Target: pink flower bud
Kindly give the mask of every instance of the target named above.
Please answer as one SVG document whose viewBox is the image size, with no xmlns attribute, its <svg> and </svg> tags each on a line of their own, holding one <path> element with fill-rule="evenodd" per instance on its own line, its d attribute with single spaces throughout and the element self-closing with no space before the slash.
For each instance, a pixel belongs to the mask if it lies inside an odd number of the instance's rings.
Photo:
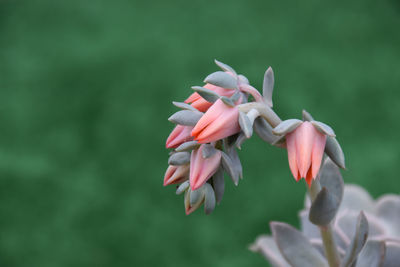
<svg viewBox="0 0 400 267">
<path fill-rule="evenodd" d="M 206 182 L 218 169 L 220 165 L 222 154 L 220 150 L 216 150 L 216 152 L 211 156 L 204 159 L 203 152 L 204 145 L 202 145 L 197 149 L 192 151 L 190 165 L 190 186 L 192 190 L 196 190 L 206 183 Z"/>
<path fill-rule="evenodd" d="M 190 126 L 177 125 L 171 133 L 167 139 L 166 144 L 166 148 L 175 148 L 182 144 L 182 143 L 193 140 L 193 137 L 191 136 L 191 132 L 193 128 L 194 127 Z"/>
<path fill-rule="evenodd" d="M 320 168 L 326 142 L 326 136 L 320 132 L 309 122 L 305 121 L 292 132 L 288 133 L 286 136 L 286 145 L 288 153 L 289 166 L 294 177 L 298 182 L 301 178 L 305 178 L 310 187 L 313 178 L 314 180 L 318 173 Z"/>
<path fill-rule="evenodd" d="M 167 170 L 164 177 L 164 184 L 162 185 L 166 186 L 171 184 L 175 184 L 183 182 L 188 179 L 189 175 L 189 164 L 186 165 L 176 166 L 174 166 L 170 165 L 167 169 Z"/>
<path fill-rule="evenodd" d="M 238 123 L 239 114 L 239 110 L 235 107 L 231 107 L 223 103 L 221 99 L 218 99 L 207 111 L 198 122 L 193 129 L 191 133 L 195 140 L 201 143 L 208 143 L 216 141 L 232 135 L 238 133 L 240 130 L 239 121 Z"/>
<path fill-rule="evenodd" d="M 211 107 L 213 103 L 211 103 L 207 101 L 203 98 L 196 92 L 195 92 L 184 101 L 186 103 L 191 103 L 192 106 L 198 110 L 202 112 L 203 112 L 207 111 L 209 107 Z M 210 84 L 205 84 L 207 85 L 203 86 L 205 88 L 211 90 L 215 92 L 221 96 L 231 97 L 235 92 L 235 90 L 227 89 Z"/>
</svg>

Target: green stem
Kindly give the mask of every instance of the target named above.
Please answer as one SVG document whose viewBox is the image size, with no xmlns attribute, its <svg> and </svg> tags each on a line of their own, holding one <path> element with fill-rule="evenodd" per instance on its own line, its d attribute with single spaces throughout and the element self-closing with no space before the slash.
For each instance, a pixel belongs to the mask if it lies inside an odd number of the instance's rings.
<svg viewBox="0 0 400 267">
<path fill-rule="evenodd" d="M 340 259 L 337 250 L 335 242 L 333 236 L 332 228 L 330 224 L 326 225 L 328 226 L 319 226 L 320 231 L 324 247 L 325 254 L 328 261 L 329 266 L 332 267 L 338 267 L 340 264 Z M 315 201 L 314 200 L 321 189 L 321 184 L 320 186 L 319 177 L 312 182 L 311 188 L 309 188 L 310 198 L 311 196 L 311 201 Z"/>
</svg>

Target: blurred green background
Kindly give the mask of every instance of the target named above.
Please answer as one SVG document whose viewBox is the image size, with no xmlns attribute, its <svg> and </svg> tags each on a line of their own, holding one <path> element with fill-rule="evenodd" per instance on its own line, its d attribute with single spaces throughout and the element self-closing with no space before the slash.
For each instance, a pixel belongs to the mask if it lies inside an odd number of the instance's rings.
<svg viewBox="0 0 400 267">
<path fill-rule="evenodd" d="M 348 170 L 344 172 L 345 182 L 363 184 L 375 197 L 386 192 L 399 193 L 400 125 L 400 4 L 399 0 L 316 1 L 161 1 L 36 1 L 0 0 L 0 265 L 9 266 L 268 266 L 261 256 L 249 252 L 247 246 L 260 234 L 269 232 L 268 222 L 274 220 L 285 221 L 298 226 L 297 211 L 301 208 L 305 191 L 304 182 L 296 183 L 290 174 L 285 151 L 265 144 L 256 135 L 244 144 L 241 153 L 245 179 L 235 188 L 229 179 L 223 201 L 209 217 L 200 211 L 185 217 L 182 196 L 175 196 L 174 187 L 163 188 L 162 182 L 167 163 L 168 152 L 165 148 L 165 139 L 174 126 L 166 120 L 176 109 L 170 103 L 174 100 L 182 101 L 191 93 L 190 86 L 201 85 L 205 76 L 218 69 L 213 62 L 214 57 L 229 64 L 248 77 L 252 84 L 260 90 L 264 71 L 271 65 L 275 71 L 276 84 L 274 98 L 275 111 L 284 119 L 300 117 L 302 108 L 306 108 L 318 119 L 333 126 L 346 155 Z"/>
</svg>

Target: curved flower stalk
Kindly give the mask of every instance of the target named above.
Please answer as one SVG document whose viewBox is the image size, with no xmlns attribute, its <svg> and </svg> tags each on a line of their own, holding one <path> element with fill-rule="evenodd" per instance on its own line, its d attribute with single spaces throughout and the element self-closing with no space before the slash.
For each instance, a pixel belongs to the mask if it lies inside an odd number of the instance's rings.
<svg viewBox="0 0 400 267">
<path fill-rule="evenodd" d="M 304 177 L 309 186 L 318 173 L 324 152 L 340 167 L 344 167 L 344 159 L 342 150 L 334 137 L 333 130 L 325 124 L 313 120 L 308 113 L 303 113 L 304 121 L 296 120 L 290 120 L 282 121 L 272 109 L 272 95 L 274 87 L 274 75 L 271 67 L 265 72 L 263 86 L 263 96 L 251 85 L 246 77 L 237 73 L 233 68 L 219 61 L 214 62 L 223 70 L 212 73 L 206 77 L 204 86 L 193 86 L 194 93 L 189 96 L 184 102 L 172 102 L 181 110 L 172 115 L 169 120 L 177 125 L 166 141 L 166 147 L 173 149 L 168 162 L 170 166 L 165 174 L 164 185 L 180 183 L 186 184 L 177 193 L 185 193 L 185 206 L 188 215 L 200 206 L 204 202 L 186 201 L 193 198 L 199 200 L 197 191 L 201 188 L 211 186 L 217 203 L 221 201 L 224 191 L 224 172 L 228 174 L 236 186 L 242 176 L 242 167 L 236 148 L 240 149 L 242 144 L 256 132 L 259 137 L 266 142 L 279 147 L 287 148 L 290 168 L 297 182 Z"/>
<path fill-rule="evenodd" d="M 272 68 L 268 68 L 264 76 L 262 95 L 250 84 L 245 76 L 237 74 L 235 70 L 226 64 L 216 61 L 217 65 L 222 69 L 207 76 L 203 87 L 199 86 L 192 87 L 196 92 L 183 102 L 172 102 L 181 110 L 172 115 L 169 120 L 177 125 L 166 141 L 166 148 L 172 148 L 168 162 L 169 166 L 164 177 L 164 185 L 180 184 L 175 193 L 184 195 L 185 213 L 190 214 L 204 204 L 205 214 L 210 214 L 223 197 L 225 185 L 224 173 L 228 174 L 236 186 L 244 175 L 237 150 L 255 131 L 260 138 L 271 145 L 287 149 L 290 171 L 297 182 L 303 177 L 308 185 L 309 194 L 305 210 L 301 211 L 302 233 L 285 223 L 271 222 L 272 236 L 263 236 L 257 240 L 252 249 L 260 252 L 275 266 L 328 266 L 332 267 L 399 266 L 400 244 L 400 196 L 386 196 L 374 203 L 365 191 L 357 189 L 361 194 L 354 193 L 351 186 L 344 187 L 339 168 L 345 169 L 345 161 L 343 152 L 331 127 L 319 121 L 315 121 L 309 113 L 303 110 L 303 120 L 293 119 L 282 121 L 272 108 L 272 96 L 274 88 L 274 76 Z M 326 158 L 321 168 L 321 162 Z"/>
</svg>

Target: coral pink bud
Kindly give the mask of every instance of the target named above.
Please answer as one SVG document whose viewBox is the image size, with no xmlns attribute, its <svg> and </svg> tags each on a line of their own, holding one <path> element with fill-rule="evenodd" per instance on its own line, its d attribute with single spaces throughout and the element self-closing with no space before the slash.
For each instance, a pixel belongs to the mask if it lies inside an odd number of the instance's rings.
<svg viewBox="0 0 400 267">
<path fill-rule="evenodd" d="M 194 127 L 190 126 L 177 125 L 171 133 L 167 139 L 166 144 L 166 148 L 175 148 L 182 144 L 182 143 L 193 140 L 193 137 L 191 136 L 191 132 L 193 128 Z"/>
<path fill-rule="evenodd" d="M 238 133 L 240 130 L 238 119 L 239 115 L 239 110 L 235 107 L 231 107 L 223 103 L 221 99 L 218 99 L 208 110 L 201 118 L 192 130 L 191 134 L 194 138 L 194 139 L 200 143 L 207 143 L 216 141 L 232 135 Z"/>
<path fill-rule="evenodd" d="M 207 180 L 216 172 L 220 165 L 221 159 L 222 154 L 220 150 L 216 150 L 214 154 L 208 158 L 204 158 L 203 151 L 204 145 L 202 145 L 197 149 L 192 151 L 190 165 L 190 186 L 192 190 L 196 190 L 206 183 Z"/>
<path fill-rule="evenodd" d="M 164 177 L 164 184 L 162 185 L 166 186 L 171 184 L 175 184 L 180 183 L 188 179 L 189 175 L 189 164 L 185 164 L 187 165 L 175 166 L 170 165 L 169 167 L 168 167 Z"/>
<path fill-rule="evenodd" d="M 208 102 L 197 93 L 194 93 L 190 96 L 183 102 L 187 103 L 191 103 L 192 106 L 202 112 L 203 112 L 207 111 L 209 107 L 211 107 L 213 103 Z M 203 86 L 205 88 L 211 90 L 215 92 L 221 96 L 231 97 L 235 92 L 235 90 L 229 89 L 227 89 L 210 84 L 205 84 L 207 85 Z"/>
<path fill-rule="evenodd" d="M 320 168 L 326 142 L 326 136 L 317 130 L 311 123 L 306 121 L 304 122 L 293 131 L 286 135 L 286 145 L 288 153 L 289 166 L 294 177 L 298 182 L 301 178 L 305 178 L 310 187 L 313 178 L 314 180 L 318 173 Z"/>
</svg>

